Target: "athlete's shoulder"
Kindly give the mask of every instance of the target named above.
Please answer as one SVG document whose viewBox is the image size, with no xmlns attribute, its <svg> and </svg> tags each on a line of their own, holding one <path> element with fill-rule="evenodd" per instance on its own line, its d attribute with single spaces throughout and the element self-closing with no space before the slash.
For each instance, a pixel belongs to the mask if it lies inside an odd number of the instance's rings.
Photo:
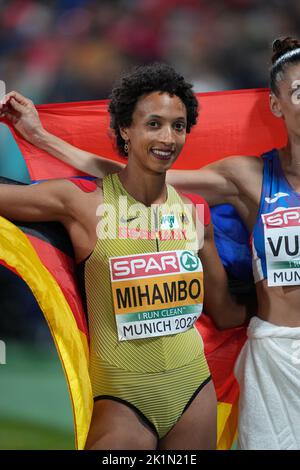
<svg viewBox="0 0 300 470">
<path fill-rule="evenodd" d="M 103 181 L 101 180 L 90 180 L 83 178 L 78 178 L 72 177 L 67 179 L 69 181 L 79 188 L 84 192 L 88 193 L 96 191 L 99 186 L 100 188 L 98 181 Z"/>
</svg>

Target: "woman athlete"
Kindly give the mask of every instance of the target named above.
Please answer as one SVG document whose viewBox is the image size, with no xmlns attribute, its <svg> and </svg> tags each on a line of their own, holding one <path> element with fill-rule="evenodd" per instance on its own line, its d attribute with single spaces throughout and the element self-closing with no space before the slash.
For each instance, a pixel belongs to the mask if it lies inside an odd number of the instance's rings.
<svg viewBox="0 0 300 470">
<path fill-rule="evenodd" d="M 216 445 L 216 396 L 204 354 L 202 340 L 193 324 L 201 313 L 203 298 L 202 270 L 204 271 L 205 307 L 220 328 L 243 324 L 247 317 L 246 307 L 236 304 L 228 292 L 226 274 L 216 251 L 208 210 L 203 199 L 204 215 L 200 221 L 196 210 L 187 208 L 190 201 L 165 183 L 166 172 L 176 160 L 197 117 L 197 101 L 189 84 L 169 66 L 160 63 L 139 68 L 124 77 L 114 88 L 109 106 L 112 127 L 120 154 L 128 156 L 128 164 L 117 174 L 111 174 L 83 186 L 67 180 L 54 180 L 26 187 L 0 185 L 0 214 L 7 218 L 31 221 L 58 220 L 64 225 L 70 235 L 86 296 L 90 341 L 90 374 L 94 398 L 94 408 L 86 449 L 214 449 Z M 2 114 L 11 119 L 19 130 L 23 119 L 19 107 L 32 110 L 34 105 L 16 93 L 10 93 L 2 107 Z"/>
</svg>

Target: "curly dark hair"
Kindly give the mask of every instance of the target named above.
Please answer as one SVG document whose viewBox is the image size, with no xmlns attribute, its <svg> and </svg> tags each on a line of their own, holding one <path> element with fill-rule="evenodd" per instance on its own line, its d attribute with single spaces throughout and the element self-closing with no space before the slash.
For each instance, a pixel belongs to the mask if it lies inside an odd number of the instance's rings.
<svg viewBox="0 0 300 470">
<path fill-rule="evenodd" d="M 192 85 L 185 81 L 184 77 L 179 74 L 170 66 L 164 63 L 155 63 L 136 67 L 128 73 L 124 74 L 114 87 L 111 94 L 109 106 L 110 119 L 110 126 L 113 130 L 115 135 L 117 148 L 121 155 L 127 156 L 124 150 L 124 140 L 120 133 L 120 128 L 130 127 L 134 110 L 138 99 L 143 95 L 157 91 L 166 92 L 172 96 L 175 95 L 179 97 L 186 107 L 187 115 L 187 126 L 186 130 L 188 134 L 192 126 L 196 124 L 198 113 L 198 102 L 196 97 L 192 90 Z"/>
<path fill-rule="evenodd" d="M 290 64 L 295 64 L 300 63 L 300 42 L 298 39 L 290 37 L 286 37 L 281 39 L 276 39 L 273 43 L 272 47 L 273 53 L 271 61 L 272 61 L 272 65 L 270 69 L 270 87 L 273 93 L 278 96 L 279 92 L 278 87 L 278 81 L 281 80 L 286 69 Z"/>
</svg>

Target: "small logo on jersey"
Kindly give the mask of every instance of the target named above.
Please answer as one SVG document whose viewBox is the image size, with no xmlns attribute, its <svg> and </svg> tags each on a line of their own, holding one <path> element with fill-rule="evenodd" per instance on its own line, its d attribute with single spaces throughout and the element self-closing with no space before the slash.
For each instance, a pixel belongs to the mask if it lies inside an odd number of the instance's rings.
<svg viewBox="0 0 300 470">
<path fill-rule="evenodd" d="M 290 195 L 287 193 L 279 192 L 274 194 L 274 197 L 268 198 L 270 197 L 265 197 L 265 201 L 270 204 L 270 203 L 274 203 L 278 201 L 280 198 L 285 197 Z"/>
<path fill-rule="evenodd" d="M 181 219 L 182 224 L 188 224 L 189 222 L 189 220 L 186 214 L 185 213 L 181 213 L 180 217 Z"/>
<path fill-rule="evenodd" d="M 126 218 L 122 215 L 120 218 L 121 223 L 124 223 L 125 224 L 130 222 L 138 218 L 138 216 L 134 216 L 132 217 Z"/>
<path fill-rule="evenodd" d="M 184 251 L 180 259 L 181 264 L 184 269 L 188 271 L 194 271 L 198 269 L 199 265 L 199 258 L 196 256 L 187 251 Z"/>
<path fill-rule="evenodd" d="M 160 228 L 165 230 L 178 228 L 179 226 L 177 221 L 174 215 L 172 214 L 168 215 L 163 215 L 161 218 L 160 224 Z"/>
</svg>

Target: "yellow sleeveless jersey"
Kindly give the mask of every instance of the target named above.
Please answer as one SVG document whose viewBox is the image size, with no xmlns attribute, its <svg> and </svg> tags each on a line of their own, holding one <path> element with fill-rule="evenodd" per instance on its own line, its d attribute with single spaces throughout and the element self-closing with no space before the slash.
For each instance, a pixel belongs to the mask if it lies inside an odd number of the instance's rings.
<svg viewBox="0 0 300 470">
<path fill-rule="evenodd" d="M 179 368 L 191 362 L 203 353 L 203 345 L 201 337 L 193 324 L 199 313 L 199 306 L 203 301 L 203 282 L 201 270 L 195 275 L 192 270 L 198 259 L 192 253 L 191 246 L 198 246 L 194 222 L 190 210 L 186 210 L 184 202 L 174 188 L 168 185 L 168 195 L 166 203 L 162 205 L 149 207 L 137 202 L 123 187 L 117 174 L 104 177 L 103 184 L 104 203 L 97 210 L 100 219 L 97 229 L 98 240 L 92 253 L 86 261 L 84 267 L 84 279 L 90 337 L 90 350 L 92 367 L 91 380 L 97 362 L 109 364 L 123 370 L 147 373 L 152 373 Z M 185 280 L 179 280 L 176 269 L 175 252 L 178 259 L 183 257 L 185 265 Z M 164 266 L 173 275 L 171 283 L 162 282 L 164 278 L 160 271 Z M 189 329 L 176 334 L 177 324 L 182 326 L 188 316 L 191 320 Z M 170 327 L 172 319 L 175 330 L 170 334 L 163 332 Z M 185 316 L 180 313 L 187 308 L 192 314 Z M 196 304 L 186 307 L 187 297 Z M 164 317 L 154 323 L 155 315 Z M 131 278 L 126 278 L 131 268 Z"/>
</svg>

